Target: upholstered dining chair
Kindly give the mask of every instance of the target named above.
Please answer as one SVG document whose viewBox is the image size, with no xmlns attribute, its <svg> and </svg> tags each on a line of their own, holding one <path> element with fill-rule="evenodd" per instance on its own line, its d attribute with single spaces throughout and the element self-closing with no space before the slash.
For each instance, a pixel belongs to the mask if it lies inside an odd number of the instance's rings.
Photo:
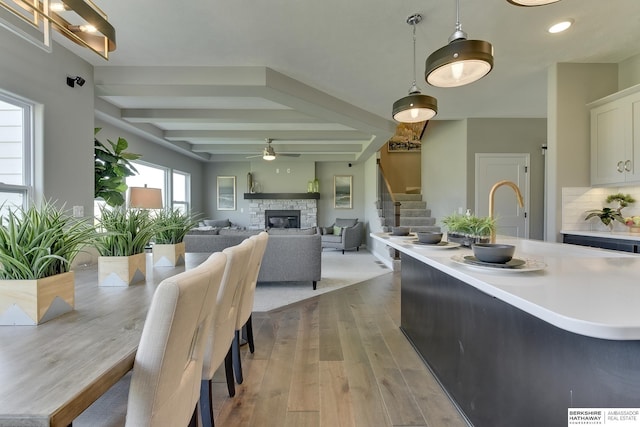
<svg viewBox="0 0 640 427">
<path fill-rule="evenodd" d="M 242 286 L 243 287 L 237 313 L 235 337 L 232 346 L 233 364 L 236 380 L 239 385 L 243 383 L 242 365 L 240 355 L 240 331 L 245 328 L 247 340 L 250 352 L 254 353 L 254 342 L 251 316 L 253 309 L 256 285 L 258 276 L 268 241 L 269 236 L 267 232 L 262 232 L 257 235 L 251 236 L 249 239 L 254 241 L 255 245 L 253 249 Z"/>
<path fill-rule="evenodd" d="M 216 307 L 216 300 L 226 266 L 227 256 L 221 253 L 215 253 L 202 265 L 164 280 L 156 287 L 144 325 L 132 372 L 74 420 L 73 426 L 108 426 L 123 425 L 130 427 L 172 426 L 179 427 L 196 424 L 197 408 L 205 349 Z M 127 396 L 126 387 L 127 380 L 131 380 Z"/>
<path fill-rule="evenodd" d="M 200 406 L 202 413 L 203 426 L 213 426 L 212 391 L 212 380 L 217 369 L 224 363 L 228 392 L 232 398 L 235 394 L 235 387 L 232 364 L 232 342 L 235 335 L 235 329 L 238 305 L 240 300 L 242 285 L 254 245 L 254 240 L 246 239 L 238 245 L 224 249 L 223 253 L 227 256 L 227 262 L 218 294 L 217 299 L 215 316 L 213 320 L 213 326 L 210 330 L 206 345 L 204 361 L 201 377 Z"/>
</svg>

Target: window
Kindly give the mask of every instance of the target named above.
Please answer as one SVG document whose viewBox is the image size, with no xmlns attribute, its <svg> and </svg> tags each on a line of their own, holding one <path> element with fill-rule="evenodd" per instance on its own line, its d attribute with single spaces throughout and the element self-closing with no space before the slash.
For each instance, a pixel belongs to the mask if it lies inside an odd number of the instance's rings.
<svg viewBox="0 0 640 427">
<path fill-rule="evenodd" d="M 4 93 L 0 91 L 0 205 L 5 209 L 16 206 L 26 208 L 33 194 L 32 163 L 32 117 L 33 105 Z"/>
<path fill-rule="evenodd" d="M 175 209 L 179 209 L 183 212 L 187 212 L 190 207 L 190 174 L 183 172 L 166 168 L 148 163 L 137 162 L 132 162 L 139 174 L 127 178 L 126 182 L 129 187 L 141 187 L 160 188 L 162 192 L 163 202 L 163 206 Z"/>
<path fill-rule="evenodd" d="M 190 198 L 190 174 L 174 170 L 172 174 L 172 203 L 173 209 L 178 209 L 182 212 L 189 212 Z"/>
</svg>

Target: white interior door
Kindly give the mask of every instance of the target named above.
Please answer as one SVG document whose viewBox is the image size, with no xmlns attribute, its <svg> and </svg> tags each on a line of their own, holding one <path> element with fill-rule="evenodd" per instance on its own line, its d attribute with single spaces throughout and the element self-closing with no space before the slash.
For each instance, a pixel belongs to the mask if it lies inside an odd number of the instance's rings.
<svg viewBox="0 0 640 427">
<path fill-rule="evenodd" d="M 529 206 L 529 153 L 477 153 L 475 160 L 475 214 L 479 216 L 487 216 L 489 212 L 489 193 L 494 184 L 499 181 L 506 180 L 514 182 L 520 190 L 524 199 L 524 209 L 519 206 L 516 195 L 512 189 L 507 186 L 502 186 L 497 189 L 494 198 L 494 214 L 497 226 L 497 234 L 525 238 L 529 238 L 529 220 L 528 216 Z"/>
</svg>

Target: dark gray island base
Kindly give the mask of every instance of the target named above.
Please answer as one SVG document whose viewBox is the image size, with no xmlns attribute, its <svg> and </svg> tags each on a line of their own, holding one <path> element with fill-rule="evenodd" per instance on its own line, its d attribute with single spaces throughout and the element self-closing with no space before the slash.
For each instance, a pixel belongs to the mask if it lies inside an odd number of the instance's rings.
<svg viewBox="0 0 640 427">
<path fill-rule="evenodd" d="M 567 426 L 568 408 L 640 408 L 640 341 L 629 340 L 625 341 L 598 339 L 565 331 L 483 292 L 466 283 L 403 253 L 402 258 L 401 309 L 401 328 L 438 379 L 471 423 L 478 427 Z"/>
</svg>

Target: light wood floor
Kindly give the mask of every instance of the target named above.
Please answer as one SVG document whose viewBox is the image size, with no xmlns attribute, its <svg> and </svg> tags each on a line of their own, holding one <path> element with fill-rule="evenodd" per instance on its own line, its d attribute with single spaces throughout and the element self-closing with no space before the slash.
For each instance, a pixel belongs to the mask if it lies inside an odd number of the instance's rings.
<svg viewBox="0 0 640 427">
<path fill-rule="evenodd" d="M 223 373 L 218 372 L 214 378 L 214 405 L 216 426 L 332 427 L 347 426 L 377 427 L 382 426 L 425 426 L 434 427 L 467 425 L 400 330 L 400 310 L 399 273 L 390 273 L 372 280 L 267 313 L 254 313 L 255 354 L 250 354 L 246 345 L 242 347 L 245 382 L 237 387 L 235 398 L 228 398 Z"/>
</svg>

